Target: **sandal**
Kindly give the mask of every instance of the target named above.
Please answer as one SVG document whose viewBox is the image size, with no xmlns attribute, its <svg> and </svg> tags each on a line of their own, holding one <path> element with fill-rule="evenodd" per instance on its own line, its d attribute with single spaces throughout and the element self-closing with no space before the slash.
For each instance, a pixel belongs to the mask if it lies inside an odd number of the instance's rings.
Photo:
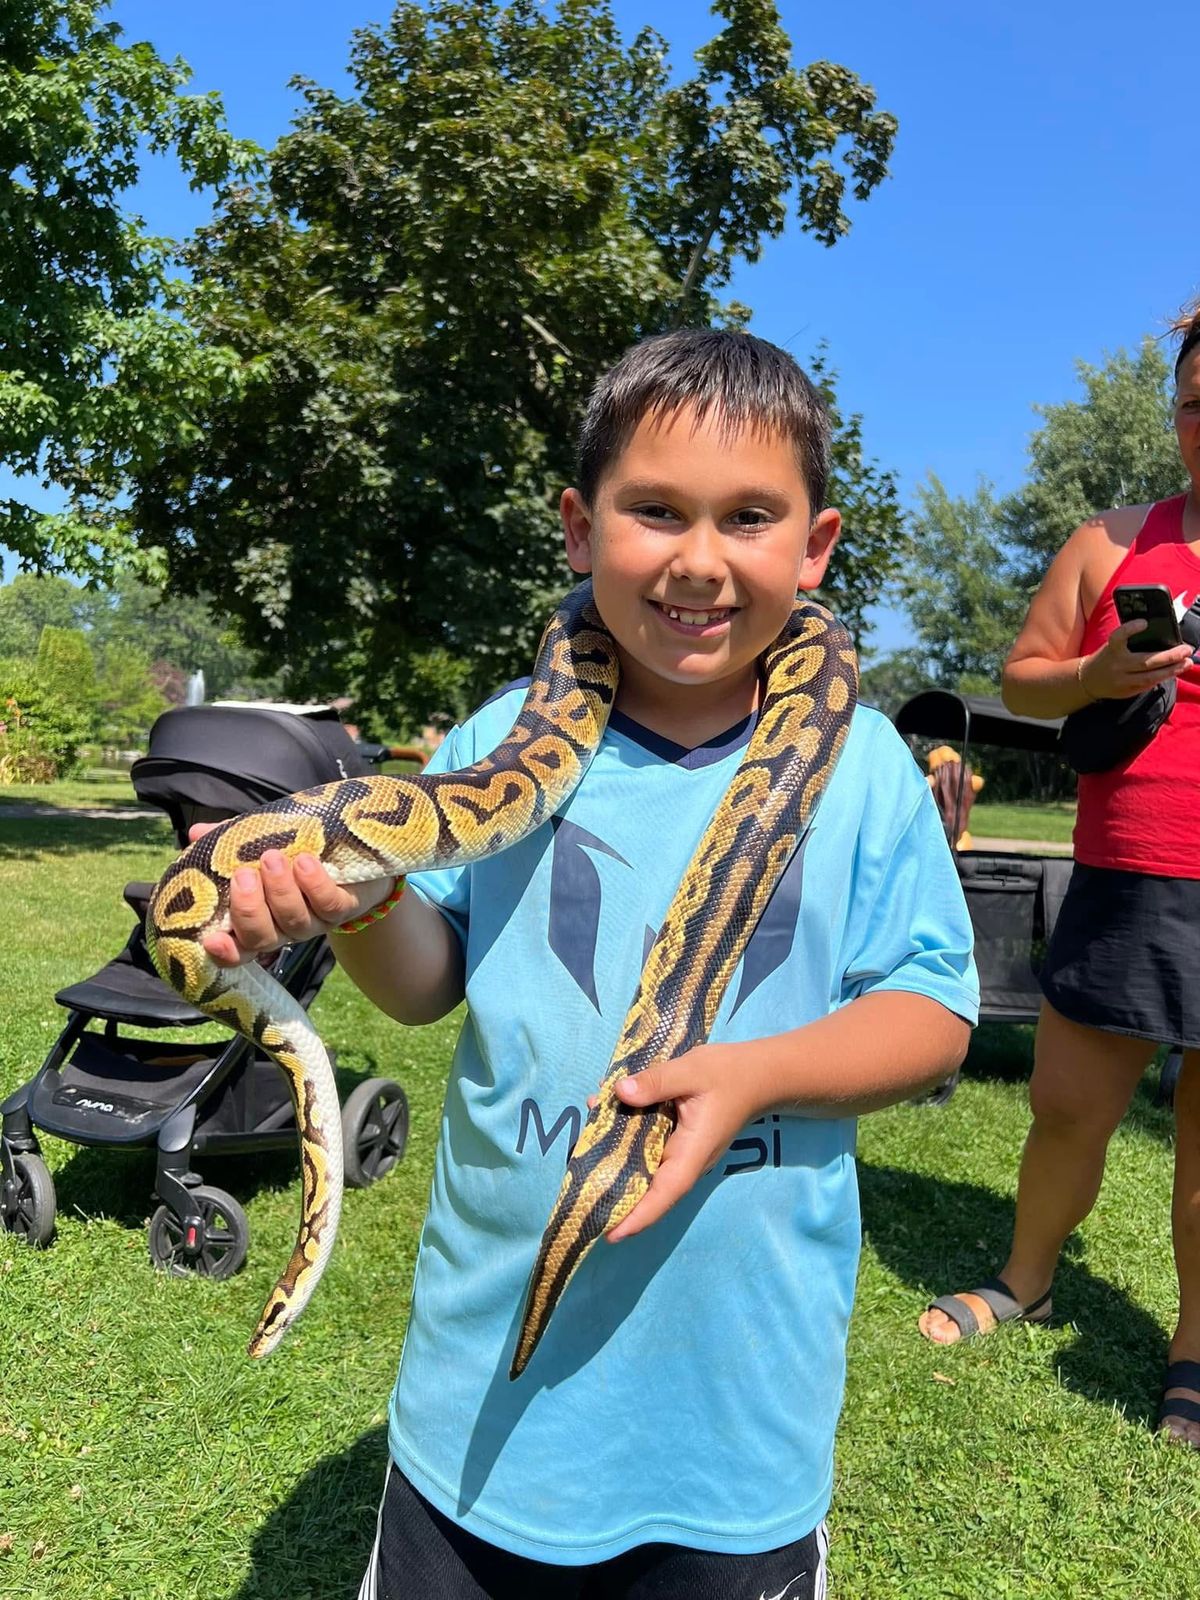
<svg viewBox="0 0 1200 1600">
<path fill-rule="evenodd" d="M 995 1317 L 997 1326 L 1009 1322 L 1023 1322 L 1036 1325 L 1048 1324 L 1051 1314 L 1051 1289 L 1034 1301 L 1022 1306 L 1006 1283 L 998 1278 L 991 1278 L 977 1288 L 967 1291 L 984 1301 Z M 938 1309 L 960 1329 L 961 1341 L 979 1335 L 981 1331 L 977 1317 L 959 1294 L 947 1294 L 933 1301 L 927 1309 Z M 1196 1419 L 1200 1421 L 1200 1404 L 1196 1404 Z M 1191 1363 L 1196 1371 L 1200 1375 L 1200 1363 Z"/>
<path fill-rule="evenodd" d="M 1166 1370 L 1162 1395 L 1155 1432 L 1164 1432 L 1174 1441 L 1192 1448 L 1200 1448 L 1193 1442 L 1165 1425 L 1171 1418 L 1200 1424 L 1200 1401 L 1181 1396 L 1167 1398 L 1167 1391 L 1173 1388 L 1186 1388 L 1200 1391 L 1200 1362 L 1188 1360 L 1177 1360 L 1169 1364 Z"/>
</svg>

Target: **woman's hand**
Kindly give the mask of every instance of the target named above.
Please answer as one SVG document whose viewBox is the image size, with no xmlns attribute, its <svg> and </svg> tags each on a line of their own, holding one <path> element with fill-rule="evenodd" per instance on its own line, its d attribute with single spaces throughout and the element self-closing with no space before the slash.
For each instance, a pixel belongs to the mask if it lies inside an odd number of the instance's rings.
<svg viewBox="0 0 1200 1600">
<path fill-rule="evenodd" d="M 351 885 L 337 885 L 315 856 L 303 853 L 290 860 L 277 850 L 265 851 L 257 869 L 241 867 L 233 876 L 230 892 L 230 932 L 211 931 L 203 940 L 205 950 L 219 966 L 237 966 L 287 944 L 302 942 L 326 933 L 381 903 L 391 892 L 395 879 L 389 878 Z M 198 824 L 189 829 L 189 840 L 194 842 L 218 824 Z"/>
<path fill-rule="evenodd" d="M 1121 625 L 1112 632 L 1101 649 L 1082 659 L 1079 680 L 1087 694 L 1096 700 L 1130 698 L 1158 684 L 1181 675 L 1192 662 L 1193 648 L 1185 644 L 1149 654 L 1130 651 L 1127 641 L 1148 626 L 1142 618 Z"/>
</svg>

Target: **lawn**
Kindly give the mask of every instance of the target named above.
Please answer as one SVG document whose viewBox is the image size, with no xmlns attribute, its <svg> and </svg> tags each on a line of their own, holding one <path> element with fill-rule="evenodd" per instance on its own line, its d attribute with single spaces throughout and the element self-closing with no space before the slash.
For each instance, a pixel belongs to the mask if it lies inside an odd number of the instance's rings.
<svg viewBox="0 0 1200 1600">
<path fill-rule="evenodd" d="M 975 802 L 969 820 L 970 830 L 975 837 L 991 837 L 1022 840 L 1039 840 L 1058 843 L 1070 843 L 1074 826 L 1076 808 L 1073 800 L 1040 804 Z"/>
<path fill-rule="evenodd" d="M 203 1175 L 244 1200 L 252 1229 L 248 1267 L 228 1284 L 162 1279 L 146 1259 L 151 1159 L 45 1142 L 61 1203 L 57 1243 L 37 1254 L 0 1235 L 0 1594 L 53 1600 L 351 1600 L 370 1540 L 385 1451 L 384 1410 L 398 1355 L 454 1023 L 410 1031 L 385 1021 L 335 973 L 313 1012 L 349 1083 L 365 1073 L 398 1076 L 413 1104 L 409 1155 L 377 1189 L 348 1194 L 338 1248 L 320 1291 L 291 1341 L 262 1366 L 243 1359 L 244 1343 L 294 1234 L 298 1198 L 292 1161 L 206 1162 Z M 1027 1120 L 1028 1029 L 981 1029 L 964 1084 L 945 1108 L 903 1106 L 864 1120 L 859 1143 L 865 1238 L 838 1461 L 832 1556 L 837 1599 L 1143 1596 L 1184 1600 L 1200 1591 L 1200 1459 L 1158 1443 L 1148 1432 L 1174 1299 L 1168 1227 L 1171 1125 L 1146 1088 L 1116 1140 L 1101 1204 L 1069 1249 L 1051 1330 L 1015 1329 L 979 1346 L 938 1352 L 915 1337 L 913 1321 L 928 1297 L 995 1268 L 1010 1225 L 1017 1160 Z M 0 1049 L 0 1095 L 32 1073 L 60 1026 L 53 991 L 114 955 L 129 925 L 119 889 L 127 879 L 154 876 L 170 852 L 166 825 L 148 821 L 4 820 L 0 813 L 0 935 L 6 1002 Z"/>
<path fill-rule="evenodd" d="M 138 806 L 138 802 L 127 772 L 116 769 L 95 768 L 84 771 L 74 778 L 50 784 L 18 784 L 0 785 L 0 808 L 6 804 L 35 804 L 62 807 L 124 808 Z"/>
</svg>

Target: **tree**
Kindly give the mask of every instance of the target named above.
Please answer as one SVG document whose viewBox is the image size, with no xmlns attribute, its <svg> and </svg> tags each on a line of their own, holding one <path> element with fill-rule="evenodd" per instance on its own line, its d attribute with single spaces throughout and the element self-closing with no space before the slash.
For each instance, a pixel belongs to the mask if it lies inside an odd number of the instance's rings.
<svg viewBox="0 0 1200 1600">
<path fill-rule="evenodd" d="M 63 629 L 47 625 L 43 629 L 39 640 L 36 661 L 37 674 L 47 689 L 67 703 L 77 707 L 84 718 L 94 717 L 96 699 L 96 663 L 85 633 L 75 629 Z"/>
<path fill-rule="evenodd" d="M 554 506 L 573 474 L 572 445 L 581 409 L 597 374 L 637 337 L 681 323 L 742 322 L 747 314 L 714 298 L 735 264 L 783 228 L 791 195 L 802 226 L 827 245 L 846 231 L 845 188 L 864 199 L 885 174 L 896 125 L 851 72 L 826 62 L 796 72 L 772 0 L 722 0 L 723 29 L 700 54 L 697 76 L 669 89 L 662 41 L 648 28 L 624 46 L 605 0 L 563 0 L 552 15 L 533 0 L 399 0 L 389 23 L 354 35 L 348 97 L 303 81 L 304 112 L 271 155 L 264 181 L 230 186 L 216 218 L 189 250 L 191 319 L 205 350 L 233 362 L 240 378 L 193 403 L 195 425 L 132 470 L 129 525 L 165 553 L 174 586 L 213 594 L 267 663 L 287 658 L 292 692 L 355 691 L 360 708 L 387 707 L 393 719 L 453 708 L 527 666 L 543 619 L 568 581 Z"/>
<path fill-rule="evenodd" d="M 900 571 L 910 551 L 910 536 L 901 510 L 894 476 L 863 456 L 861 414 L 842 415 L 836 392 L 837 373 L 830 367 L 826 348 L 821 345 L 808 365 L 811 376 L 822 392 L 829 407 L 833 437 L 827 502 L 841 510 L 844 529 L 819 598 L 826 602 L 856 637 L 863 638 L 869 630 L 864 612 L 888 582 Z"/>
<path fill-rule="evenodd" d="M 151 725 L 169 703 L 152 679 L 150 658 L 146 651 L 133 644 L 114 642 L 105 649 L 96 688 L 97 715 L 100 739 L 107 745 L 124 749 L 143 745 Z"/>
<path fill-rule="evenodd" d="M 1008 534 L 1023 554 L 1022 581 L 1035 588 L 1052 558 L 1073 530 L 1095 512 L 1115 506 L 1146 503 L 1173 496 L 1187 487 L 1172 427 L 1172 373 L 1158 343 L 1147 338 L 1135 355 L 1120 350 L 1099 368 L 1080 362 L 1076 370 L 1085 393 L 1081 399 L 1034 408 L 1044 421 L 1030 441 L 1030 480 L 1004 508 Z"/>
<path fill-rule="evenodd" d="M 195 670 L 203 671 L 207 699 L 279 696 L 279 676 L 255 673 L 252 652 L 241 643 L 231 625 L 222 622 L 203 598 L 167 594 L 127 572 L 117 576 L 109 588 L 95 596 L 90 621 L 90 637 L 102 658 L 114 647 L 136 647 L 155 664 L 155 675 L 169 700 L 173 696 L 166 686 L 172 673 L 185 679 Z"/>
<path fill-rule="evenodd" d="M 69 570 L 80 576 L 108 574 L 136 549 L 132 528 L 112 507 L 129 474 L 152 459 L 163 436 L 180 439 L 195 425 L 188 409 L 195 390 L 236 377 L 224 352 L 199 345 L 178 315 L 180 286 L 169 281 L 170 259 L 164 243 L 145 234 L 142 219 L 122 208 L 122 196 L 136 180 L 139 148 L 176 154 L 194 187 L 219 183 L 250 161 L 250 149 L 227 136 L 218 97 L 181 95 L 189 70 L 162 61 L 147 43 L 122 46 L 117 25 L 98 21 L 105 0 L 8 0 L 0 16 L 0 198 L 5 244 L 0 256 L 0 461 L 69 493 L 69 509 L 50 515 L 14 497 L 0 502 L 0 539 L 26 568 Z"/>
<path fill-rule="evenodd" d="M 998 694 L 1001 667 L 1024 616 L 1029 596 L 1014 570 L 1004 505 L 996 500 L 990 486 L 981 482 L 972 498 L 952 497 L 934 475 L 917 489 L 917 506 L 911 514 L 913 560 L 906 567 L 899 589 L 921 646 L 929 681 L 977 693 Z"/>
<path fill-rule="evenodd" d="M 910 697 L 930 685 L 930 674 L 924 653 L 919 647 L 908 647 L 901 650 L 889 652 L 874 660 L 867 659 L 860 672 L 859 700 L 891 718 Z"/>
<path fill-rule="evenodd" d="M 49 625 L 62 629 L 77 629 L 89 627 L 96 603 L 94 595 L 61 576 L 40 576 L 30 573 L 17 573 L 9 585 L 0 585 L 0 654 L 7 657 L 36 655 L 43 628 Z"/>
</svg>

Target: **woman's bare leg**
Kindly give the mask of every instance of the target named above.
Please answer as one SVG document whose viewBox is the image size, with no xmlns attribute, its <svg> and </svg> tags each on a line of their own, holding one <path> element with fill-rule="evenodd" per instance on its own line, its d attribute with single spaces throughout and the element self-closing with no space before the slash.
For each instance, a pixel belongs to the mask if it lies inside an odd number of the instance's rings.
<svg viewBox="0 0 1200 1600">
<path fill-rule="evenodd" d="M 1036 1033 L 1034 1072 L 1029 1086 L 1033 1119 L 1020 1167 L 1015 1228 L 1011 1253 L 1000 1275 L 1023 1306 L 1032 1303 L 1049 1288 L 1064 1241 L 1092 1209 L 1100 1188 L 1108 1143 L 1126 1110 L 1140 1079 L 1156 1048 L 1153 1044 L 1073 1023 L 1044 1001 Z M 920 1332 L 935 1343 L 957 1343 L 961 1331 L 944 1313 L 930 1309 L 919 1319 Z M 982 1334 L 996 1326 L 992 1311 L 973 1294 L 960 1296 L 975 1314 Z M 1194 1224 L 1200 1239 L 1200 1152 L 1198 1148 Z M 1200 1296 L 1200 1261 L 1197 1257 L 1197 1291 Z M 1200 1297 L 1195 1309 L 1200 1320 Z"/>
</svg>

